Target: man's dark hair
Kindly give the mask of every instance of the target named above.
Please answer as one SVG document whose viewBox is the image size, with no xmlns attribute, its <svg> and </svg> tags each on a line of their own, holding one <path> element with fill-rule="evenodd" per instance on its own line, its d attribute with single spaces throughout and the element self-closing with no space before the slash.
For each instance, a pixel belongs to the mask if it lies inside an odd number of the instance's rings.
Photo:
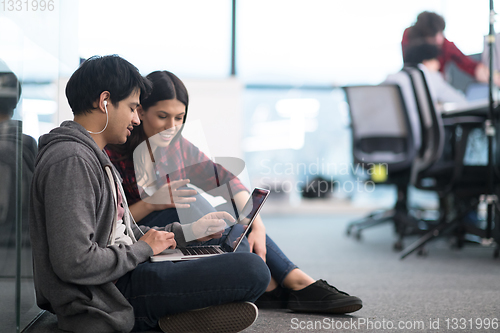
<svg viewBox="0 0 500 333">
<path fill-rule="evenodd" d="M 70 106 L 74 115 L 89 113 L 94 109 L 94 105 L 103 91 L 109 91 L 110 95 L 110 101 L 114 105 L 131 95 L 136 89 L 140 90 L 141 95 L 147 95 L 151 89 L 151 84 L 141 76 L 137 68 L 126 60 L 116 55 L 110 55 L 106 56 L 94 56 L 86 60 L 73 74 L 69 80 L 66 87 L 66 95 Z"/>
<path fill-rule="evenodd" d="M 417 21 L 410 29 L 408 38 L 412 39 L 416 39 L 430 37 L 434 37 L 438 33 L 444 31 L 445 27 L 445 22 L 444 18 L 440 15 L 433 12 L 425 11 L 417 15 Z"/>
<path fill-rule="evenodd" d="M 426 60 L 435 59 L 439 56 L 440 50 L 438 46 L 433 44 L 423 43 L 421 44 L 416 44 L 410 45 L 405 48 L 404 58 L 404 62 L 405 66 L 415 66 L 421 63 Z"/>
<path fill-rule="evenodd" d="M 162 71 L 155 71 L 147 75 L 146 79 L 151 83 L 152 87 L 151 93 L 145 96 L 141 95 L 140 100 L 141 106 L 146 112 L 152 106 L 161 101 L 176 99 L 180 102 L 185 105 L 185 111 L 183 123 L 185 123 L 187 118 L 189 101 L 189 97 L 187 89 L 184 84 L 176 75 L 168 71 L 164 70 Z M 143 124 L 141 123 L 135 127 L 125 144 L 117 145 L 107 145 L 108 148 L 117 152 L 124 156 L 118 160 L 121 160 L 133 154 L 133 152 L 138 145 L 148 138 L 144 131 Z M 178 139 L 182 130 L 182 127 L 173 140 L 171 141 Z"/>
<path fill-rule="evenodd" d="M 16 75 L 12 72 L 0 72 L 0 115 L 6 115 L 12 117 L 15 109 L 20 98 L 21 92 L 21 86 Z"/>
</svg>

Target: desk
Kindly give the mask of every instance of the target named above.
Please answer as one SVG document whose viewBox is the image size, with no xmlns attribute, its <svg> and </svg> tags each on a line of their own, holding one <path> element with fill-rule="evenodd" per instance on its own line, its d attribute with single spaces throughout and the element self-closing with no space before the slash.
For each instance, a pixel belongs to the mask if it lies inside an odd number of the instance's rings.
<svg viewBox="0 0 500 333">
<path fill-rule="evenodd" d="M 470 207 L 462 213 L 453 205 L 452 209 L 454 209 L 451 221 L 440 219 L 438 225 L 431 229 L 422 237 L 404 250 L 401 259 L 403 259 L 408 255 L 416 250 L 421 249 L 424 244 L 441 234 L 451 230 L 464 234 L 458 238 L 457 244 L 462 244 L 467 233 L 477 236 L 486 243 L 493 241 L 496 242 L 493 257 L 498 258 L 500 254 L 500 235 L 499 210 L 496 202 L 492 204 L 488 204 L 488 213 L 493 215 L 488 215 L 487 224 L 484 228 L 465 223 L 462 221 L 471 209 L 474 210 L 477 203 L 470 199 L 476 194 L 466 194 L 467 198 L 462 194 L 456 196 L 468 199 Z M 467 182 L 457 187 L 452 188 L 454 192 L 457 188 L 466 189 L 461 193 L 466 193 L 467 187 L 473 192 L 475 191 L 479 192 L 478 197 L 482 194 L 490 194 L 488 188 L 491 184 L 490 179 L 485 177 L 486 172 L 493 172 L 492 176 L 494 177 L 493 183 L 498 186 L 492 190 L 495 195 L 500 196 L 498 189 L 500 174 L 499 167 L 496 161 L 500 161 L 500 144 L 496 144 L 493 153 L 497 157 L 490 161 L 486 160 L 487 165 L 470 165 L 466 169 L 461 166 L 465 165 L 459 159 L 455 159 L 457 165 L 462 165 L 454 168 L 460 170 L 458 176 L 461 177 L 468 171 Z M 489 116 L 489 101 L 472 102 L 465 106 L 445 109 L 440 112 L 443 119 L 443 123 L 455 126 L 459 125 L 464 129 L 460 132 L 468 141 L 471 128 L 476 127 L 482 127 Z M 463 147 L 463 142 L 460 146 L 460 153 L 457 154 L 458 158 L 465 155 L 467 151 L 467 146 Z M 498 103 L 494 106 L 493 113 L 495 118 L 498 118 L 500 109 Z M 500 130 L 498 130 L 494 139 L 498 143 L 500 143 Z M 456 133 L 454 126 L 448 129 L 449 132 Z M 457 178 L 460 182 L 464 178 Z M 475 175 L 479 176 L 476 182 Z M 479 193 L 484 190 L 485 193 Z"/>
<path fill-rule="evenodd" d="M 444 123 L 447 120 L 460 122 L 461 120 L 474 122 L 475 118 L 476 124 L 481 122 L 484 123 L 489 117 L 490 106 L 489 101 L 482 101 L 469 103 L 468 105 L 455 108 L 450 108 L 442 112 L 442 116 Z M 500 153 L 500 131 L 497 130 L 491 142 L 493 146 L 493 160 L 487 164 L 492 168 L 490 172 L 493 172 L 494 182 L 497 183 L 500 176 L 500 165 L 498 164 Z M 490 237 L 494 238 L 497 244 L 494 253 L 494 257 L 497 258 L 500 252 L 500 225 L 498 222 L 498 218 L 496 218 L 496 223 L 492 227 L 492 220 L 489 220 L 485 231 L 487 236 L 482 237 Z M 500 112 L 500 106 L 497 100 L 495 101 L 493 107 L 493 114 L 494 118 L 498 119 Z M 498 209 L 492 208 L 496 212 L 493 214 L 498 214 Z M 494 192 L 499 197 L 498 189 Z"/>
<path fill-rule="evenodd" d="M 472 102 L 464 106 L 453 108 L 449 108 L 441 113 L 444 125 L 451 124 L 463 123 L 462 126 L 468 124 L 468 128 L 479 127 L 484 127 L 485 122 L 489 116 L 489 101 L 483 101 Z M 495 157 L 492 162 L 496 173 L 500 179 L 500 130 L 496 130 L 493 139 L 493 154 Z M 495 101 L 493 112 L 495 118 L 498 119 L 500 112 L 500 105 Z"/>
<path fill-rule="evenodd" d="M 483 101 L 472 102 L 456 108 L 449 108 L 441 113 L 443 120 L 443 124 L 453 127 L 459 125 L 465 130 L 468 136 L 474 128 L 483 128 L 483 137 L 484 135 L 484 125 L 489 117 L 489 101 Z M 475 143 L 469 136 L 467 148 L 473 150 L 472 154 L 476 154 L 476 156 L 471 159 L 483 161 L 479 164 L 473 163 L 468 165 L 488 165 L 488 143 L 483 141 L 481 138 L 476 138 Z M 493 139 L 497 144 L 493 144 L 494 154 L 496 156 L 500 156 L 500 131 L 496 131 L 495 136 Z M 500 106 L 495 101 L 493 112 L 495 119 L 500 115 Z M 497 174 L 500 174 L 498 161 L 500 161 L 497 157 L 493 161 Z M 482 152 L 487 155 L 485 156 L 481 153 Z M 478 156 L 478 151 L 480 152 Z"/>
<path fill-rule="evenodd" d="M 471 116 L 488 117 L 489 111 L 489 101 L 479 100 L 481 101 L 476 101 L 468 103 L 468 104 L 457 107 L 449 106 L 445 106 L 441 112 L 442 118 L 448 118 L 462 116 Z M 498 102 L 495 102 L 494 107 L 494 113 L 498 113 L 500 109 Z"/>
</svg>

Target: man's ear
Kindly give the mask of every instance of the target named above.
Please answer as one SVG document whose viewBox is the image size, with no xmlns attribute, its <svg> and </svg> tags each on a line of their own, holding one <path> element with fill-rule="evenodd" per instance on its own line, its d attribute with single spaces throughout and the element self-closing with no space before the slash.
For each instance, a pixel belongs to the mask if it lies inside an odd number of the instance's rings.
<svg viewBox="0 0 500 333">
<path fill-rule="evenodd" d="M 98 103 L 97 109 L 98 108 L 103 112 L 107 112 L 106 109 L 106 105 L 109 106 L 110 102 L 110 95 L 109 91 L 104 91 L 100 94 L 99 98 Z"/>
</svg>

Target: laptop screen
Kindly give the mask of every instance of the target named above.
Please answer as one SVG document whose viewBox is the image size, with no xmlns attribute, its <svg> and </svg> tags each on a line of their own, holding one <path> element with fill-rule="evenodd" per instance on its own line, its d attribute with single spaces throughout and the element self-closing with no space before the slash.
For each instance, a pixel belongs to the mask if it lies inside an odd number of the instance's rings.
<svg viewBox="0 0 500 333">
<path fill-rule="evenodd" d="M 223 245 L 224 248 L 229 251 L 234 252 L 237 248 L 246 234 L 251 225 L 258 214 L 269 194 L 268 190 L 257 188 L 255 188 L 252 193 L 249 199 L 242 210 L 237 214 L 237 221 L 231 228 L 229 232 Z"/>
</svg>

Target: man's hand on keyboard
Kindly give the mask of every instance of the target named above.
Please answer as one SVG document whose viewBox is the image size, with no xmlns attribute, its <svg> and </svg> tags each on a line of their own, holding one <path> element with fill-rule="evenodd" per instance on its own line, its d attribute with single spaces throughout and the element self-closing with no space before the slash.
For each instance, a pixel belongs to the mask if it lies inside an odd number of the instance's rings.
<svg viewBox="0 0 500 333">
<path fill-rule="evenodd" d="M 142 236 L 139 240 L 146 242 L 152 249 L 155 255 L 161 252 L 166 249 L 172 248 L 172 249 L 176 247 L 176 242 L 174 237 L 174 233 L 170 232 L 161 231 L 153 229 L 150 229 L 146 234 Z"/>
</svg>

